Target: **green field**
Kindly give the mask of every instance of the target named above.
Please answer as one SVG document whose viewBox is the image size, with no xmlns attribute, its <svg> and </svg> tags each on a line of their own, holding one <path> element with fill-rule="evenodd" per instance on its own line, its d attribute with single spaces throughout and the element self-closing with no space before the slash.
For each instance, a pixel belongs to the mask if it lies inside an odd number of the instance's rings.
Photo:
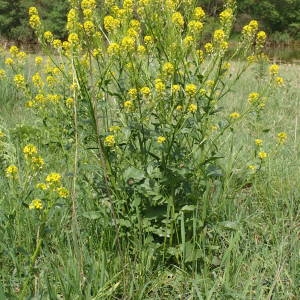
<svg viewBox="0 0 300 300">
<path fill-rule="evenodd" d="M 259 137 L 269 143 L 278 131 L 286 131 L 288 135 L 288 142 L 270 156 L 263 171 L 249 185 L 243 176 L 246 162 L 254 140 L 257 136 L 249 135 L 247 120 L 243 120 L 235 129 L 235 135 L 230 134 L 224 137 L 224 149 L 230 153 L 223 165 L 226 171 L 225 190 L 220 196 L 212 191 L 206 195 L 209 206 L 207 214 L 219 216 L 216 223 L 205 226 L 200 239 L 201 260 L 198 270 L 172 265 L 162 265 L 155 253 L 154 244 L 142 245 L 134 238 L 134 247 L 125 246 L 127 242 L 121 240 L 123 250 L 119 253 L 113 233 L 103 226 L 104 219 L 93 216 L 89 218 L 79 217 L 77 226 L 81 229 L 76 240 L 72 239 L 75 224 L 70 224 L 67 210 L 58 211 L 51 215 L 51 231 L 34 268 L 34 282 L 29 283 L 35 291 L 36 299 L 210 299 L 295 299 L 299 297 L 300 280 L 299 273 L 300 226 L 299 203 L 300 191 L 298 179 L 300 175 L 299 156 L 299 122 L 300 100 L 298 75 L 300 70 L 299 66 L 291 65 L 281 65 L 282 73 L 286 81 L 286 87 L 276 91 L 270 99 L 265 109 L 264 118 L 251 126 L 263 128 L 265 132 Z M 24 297 L 19 295 L 20 288 L 26 279 L 32 250 L 35 242 L 35 222 L 20 202 L 19 191 L 12 191 L 2 179 L 1 184 L 2 191 L 0 215 L 2 236 L 1 243 L 1 287 L 2 298 Z M 2 85 L 0 89 L 4 92 L 1 101 L 1 123 L 8 132 L 17 132 L 16 128 L 22 123 L 24 128 L 33 126 L 35 119 L 24 107 L 23 99 L 15 100 L 15 92 L 11 87 Z M 247 94 L 257 82 L 254 77 L 255 69 L 248 72 L 224 102 L 233 108 L 240 109 L 245 103 L 241 102 L 241 95 Z M 59 166 L 60 162 L 50 152 L 47 160 L 52 159 L 51 166 Z M 11 137 L 14 147 L 18 148 L 18 138 L 13 133 Z M 89 205 L 85 204 L 85 209 L 89 209 Z M 19 128 L 19 135 L 24 134 Z"/>
<path fill-rule="evenodd" d="M 238 43 L 230 50 L 230 31 L 233 25 L 235 2 L 228 0 L 216 23 L 220 27 L 211 33 L 211 43 L 203 39 L 202 28 L 206 23 L 203 8 L 187 5 L 179 6 L 173 1 L 139 1 L 136 16 L 132 1 L 125 1 L 123 10 L 106 1 L 105 7 L 113 16 L 95 14 L 96 1 L 84 0 L 81 8 L 73 1 L 67 24 L 69 33 L 67 41 L 54 39 L 53 34 L 44 28 L 36 8 L 30 8 L 30 25 L 41 41 L 42 57 L 27 56 L 15 46 L 1 51 L 0 74 L 0 190 L 0 299 L 273 299 L 300 299 L 300 215 L 299 158 L 300 66 L 279 64 L 268 60 L 263 53 L 266 36 L 254 19 L 244 26 Z"/>
</svg>

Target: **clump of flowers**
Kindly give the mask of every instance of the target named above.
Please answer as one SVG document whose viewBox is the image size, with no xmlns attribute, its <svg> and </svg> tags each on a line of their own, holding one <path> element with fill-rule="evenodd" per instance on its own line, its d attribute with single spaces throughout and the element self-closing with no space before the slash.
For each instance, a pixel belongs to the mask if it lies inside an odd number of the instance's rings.
<svg viewBox="0 0 300 300">
<path fill-rule="evenodd" d="M 35 210 L 39 210 L 43 209 L 43 205 L 41 200 L 39 199 L 34 199 L 29 205 L 29 209 L 32 210 L 37 209 Z"/>
<path fill-rule="evenodd" d="M 16 179 L 18 175 L 18 171 L 19 171 L 17 166 L 15 165 L 10 165 L 5 169 L 5 173 L 6 177 L 14 179 Z"/>
</svg>

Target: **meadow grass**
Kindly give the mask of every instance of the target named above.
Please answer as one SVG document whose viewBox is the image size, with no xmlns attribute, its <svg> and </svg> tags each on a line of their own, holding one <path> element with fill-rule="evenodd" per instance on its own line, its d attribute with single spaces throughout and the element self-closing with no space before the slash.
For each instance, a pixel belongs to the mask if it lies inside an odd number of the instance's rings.
<svg viewBox="0 0 300 300">
<path fill-rule="evenodd" d="M 0 299 L 26 299 L 20 292 L 24 284 L 29 268 L 34 267 L 35 281 L 29 283 L 36 299 L 298 299 L 300 295 L 299 255 L 300 243 L 300 213 L 299 209 L 300 189 L 298 179 L 300 175 L 299 156 L 299 129 L 300 93 L 298 77 L 300 67 L 293 65 L 281 65 L 282 74 L 286 82 L 286 87 L 275 91 L 265 108 L 264 117 L 259 120 L 244 120 L 234 127 L 235 134 L 229 133 L 223 137 L 222 149 L 229 154 L 223 164 L 225 172 L 225 192 L 217 193 L 218 186 L 212 186 L 203 197 L 210 205 L 205 213 L 211 216 L 221 216 L 216 223 L 205 226 L 197 242 L 200 253 L 199 266 L 163 264 L 157 254 L 153 243 L 147 243 L 147 236 L 142 243 L 138 236 L 121 237 L 118 244 L 115 233 L 108 224 L 112 221 L 107 218 L 84 214 L 96 209 L 93 204 L 80 199 L 78 223 L 78 235 L 74 238 L 74 225 L 70 221 L 68 209 L 62 206 L 50 216 L 49 235 L 51 242 L 46 244 L 35 265 L 30 267 L 32 253 L 38 238 L 34 234 L 36 230 L 35 225 L 29 217 L 31 213 L 24 209 L 18 198 L 18 191 L 11 191 L 9 186 L 1 180 L 0 187 L 3 192 L 0 201 L 1 256 L 0 263 Z M 10 86 L 1 86 L 3 94 L 1 100 L 1 124 L 13 132 L 18 123 L 22 123 L 24 127 L 35 127 L 35 118 L 25 111 L 22 100 L 17 101 L 14 89 Z M 249 154 L 254 149 L 251 145 L 256 137 L 264 140 L 266 152 L 270 148 L 277 133 L 284 130 L 288 135 L 287 143 L 274 151 L 265 164 L 262 172 L 254 180 L 248 180 L 245 171 Z M 245 97 L 257 85 L 256 70 L 250 70 L 235 88 L 223 101 L 227 103 L 228 111 L 241 110 Z M 47 161 L 53 166 L 61 170 L 61 161 L 55 161 L 55 155 L 48 154 Z M 86 185 L 86 199 L 93 199 L 91 188 Z M 127 239 L 131 240 L 132 247 L 126 247 Z M 17 144 L 18 138 L 12 134 L 12 138 Z M 255 136 L 263 128 L 263 135 Z"/>
</svg>

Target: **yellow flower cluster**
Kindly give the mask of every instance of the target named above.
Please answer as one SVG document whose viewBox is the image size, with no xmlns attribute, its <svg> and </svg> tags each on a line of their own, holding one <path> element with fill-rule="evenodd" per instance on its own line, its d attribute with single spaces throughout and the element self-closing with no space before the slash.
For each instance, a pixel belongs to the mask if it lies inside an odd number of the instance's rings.
<svg viewBox="0 0 300 300">
<path fill-rule="evenodd" d="M 157 143 L 162 144 L 166 142 L 166 138 L 163 136 L 158 136 L 157 139 Z"/>
<path fill-rule="evenodd" d="M 180 12 L 176 12 L 172 14 L 172 23 L 177 26 L 182 27 L 184 26 L 184 19 L 181 13 Z"/>
<path fill-rule="evenodd" d="M 239 119 L 241 117 L 240 113 L 236 112 L 233 112 L 228 116 L 232 119 Z"/>
<path fill-rule="evenodd" d="M 96 7 L 96 1 L 94 0 L 82 0 L 81 4 L 81 8 L 84 10 L 85 9 L 89 9 L 94 10 Z"/>
<path fill-rule="evenodd" d="M 263 159 L 267 158 L 268 156 L 268 155 L 265 151 L 261 151 L 259 152 L 258 153 L 258 158 L 262 160 Z"/>
<path fill-rule="evenodd" d="M 40 16 L 39 18 L 38 12 L 36 8 L 37 7 L 30 7 L 29 10 L 29 23 L 32 28 L 36 30 L 40 28 L 39 27 L 41 26 Z"/>
<path fill-rule="evenodd" d="M 16 179 L 16 178 L 18 174 L 18 167 L 14 165 L 10 165 L 5 169 L 5 173 L 6 177 Z"/>
<path fill-rule="evenodd" d="M 255 35 L 258 29 L 258 22 L 255 20 L 251 20 L 249 24 L 244 26 L 242 30 L 242 35 L 246 37 L 251 38 Z"/>
<path fill-rule="evenodd" d="M 277 134 L 277 138 L 278 144 L 284 144 L 286 141 L 288 136 L 287 135 L 285 132 L 281 132 Z"/>
<path fill-rule="evenodd" d="M 160 94 L 164 92 L 166 88 L 166 87 L 162 80 L 160 79 L 156 79 L 155 82 L 155 87 L 156 91 Z"/>
<path fill-rule="evenodd" d="M 188 23 L 188 27 L 191 33 L 196 34 L 200 33 L 203 28 L 203 26 L 204 26 L 202 22 L 195 20 L 193 20 Z"/>
<path fill-rule="evenodd" d="M 6 77 L 6 73 L 4 69 L 0 69 L 0 80 Z"/>
<path fill-rule="evenodd" d="M 34 199 L 29 205 L 29 209 L 31 210 L 35 209 L 39 210 L 43 209 L 43 205 L 41 200 L 39 199 Z"/>
<path fill-rule="evenodd" d="M 111 148 L 115 146 L 116 142 L 115 140 L 115 136 L 113 135 L 109 135 L 105 137 L 104 140 L 104 146 L 109 147 Z"/>
<path fill-rule="evenodd" d="M 187 84 L 185 87 L 185 91 L 188 96 L 192 97 L 196 95 L 197 91 L 197 86 L 194 84 Z"/>
<path fill-rule="evenodd" d="M 278 75 L 279 71 L 279 66 L 276 64 L 274 64 L 269 67 L 269 72 L 271 76 L 274 76 Z"/>
<path fill-rule="evenodd" d="M 197 110 L 197 105 L 195 104 L 190 104 L 188 107 L 188 111 L 192 113 L 195 113 Z"/>
<path fill-rule="evenodd" d="M 197 7 L 194 9 L 193 16 L 196 20 L 202 20 L 204 18 L 205 14 L 204 9 L 203 11 L 202 7 Z"/>
<path fill-rule="evenodd" d="M 267 36 L 265 32 L 264 31 L 260 31 L 257 33 L 256 40 L 256 47 L 263 47 L 265 43 Z"/>
<path fill-rule="evenodd" d="M 25 79 L 23 75 L 21 74 L 16 74 L 14 77 L 14 82 L 18 88 L 23 88 L 25 85 Z"/>
<path fill-rule="evenodd" d="M 168 62 L 166 62 L 162 67 L 162 72 L 166 75 L 173 75 L 174 71 L 174 67 L 172 63 Z"/>
<path fill-rule="evenodd" d="M 111 32 L 118 28 L 120 25 L 120 20 L 117 19 L 109 15 L 107 16 L 105 16 L 103 22 L 104 20 L 104 28 L 109 32 Z"/>
<path fill-rule="evenodd" d="M 27 144 L 23 149 L 23 153 L 25 157 L 30 163 L 33 169 L 42 169 L 45 164 L 44 160 L 42 157 L 38 156 L 38 151 L 36 146 L 32 144 Z"/>
<path fill-rule="evenodd" d="M 227 24 L 231 23 L 231 22 L 233 18 L 233 12 L 231 8 L 228 8 L 226 9 L 220 13 L 219 18 L 220 16 L 220 21 L 222 26 L 226 26 Z"/>
<path fill-rule="evenodd" d="M 133 101 L 129 100 L 125 101 L 123 104 L 124 108 L 128 111 L 131 111 L 134 107 Z"/>
<path fill-rule="evenodd" d="M 42 190 L 42 191 L 46 191 L 49 190 L 53 192 L 61 198 L 67 198 L 69 195 L 69 190 L 66 188 L 62 186 L 61 181 L 62 177 L 61 174 L 54 172 L 52 173 L 51 173 L 46 176 L 45 183 L 44 182 L 36 184 L 36 188 Z"/>
<path fill-rule="evenodd" d="M 62 178 L 61 174 L 53 172 L 53 173 L 48 174 L 46 178 L 46 182 L 51 186 L 53 185 L 57 185 L 61 183 L 61 178 Z"/>
<path fill-rule="evenodd" d="M 253 92 L 249 94 L 248 97 L 248 102 L 251 104 L 257 104 L 259 103 L 261 98 L 260 94 L 256 92 Z"/>
</svg>

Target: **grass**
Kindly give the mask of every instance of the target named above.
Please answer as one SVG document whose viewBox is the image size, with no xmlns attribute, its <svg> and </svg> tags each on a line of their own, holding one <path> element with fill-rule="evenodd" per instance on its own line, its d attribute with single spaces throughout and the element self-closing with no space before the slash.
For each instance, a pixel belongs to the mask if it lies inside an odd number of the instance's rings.
<svg viewBox="0 0 300 300">
<path fill-rule="evenodd" d="M 300 174 L 299 157 L 300 153 L 299 138 L 300 84 L 297 80 L 300 67 L 293 65 L 282 65 L 282 74 L 286 81 L 286 87 L 274 92 L 265 109 L 264 118 L 259 120 L 247 120 L 235 127 L 235 135 L 224 136 L 223 151 L 230 153 L 227 160 L 223 162 L 223 167 L 226 171 L 225 189 L 224 193 L 217 193 L 218 186 L 212 186 L 204 196 L 209 206 L 205 213 L 212 217 L 220 216 L 214 224 L 203 224 L 203 229 L 198 239 L 199 261 L 198 265 L 186 264 L 180 266 L 170 263 L 165 265 L 158 255 L 150 236 L 144 236 L 143 241 L 137 236 L 122 236 L 118 242 L 108 216 L 89 215 L 85 212 L 96 210 L 93 201 L 97 201 L 89 186 L 83 186 L 86 197 L 79 199 L 77 224 L 73 224 L 67 207 L 57 207 L 51 216 L 48 231 L 48 242 L 43 245 L 43 249 L 34 265 L 31 264 L 32 254 L 38 242 L 37 225 L 30 219 L 31 212 L 24 209 L 19 198 L 21 191 L 14 191 L 1 178 L 0 187 L 4 192 L 0 197 L 0 228 L 2 237 L 0 243 L 0 299 L 26 299 L 22 291 L 25 284 L 31 287 L 24 291 L 37 299 L 300 299 L 300 263 L 299 259 L 300 239 L 300 189 L 298 181 Z M 249 184 L 245 175 L 245 166 L 255 138 L 261 138 L 266 141 L 265 148 L 271 147 L 275 136 L 280 131 L 288 132 L 288 143 L 272 154 L 267 162 L 263 171 Z M 20 123 L 30 126 L 35 126 L 34 116 L 24 112 L 22 99 L 16 101 L 16 95 L 13 88 L 1 85 L 3 96 L 1 100 L 1 125 L 14 132 L 16 125 Z M 246 96 L 257 83 L 254 70 L 244 77 L 233 92 L 224 101 L 229 105 L 228 112 L 242 109 Z M 61 162 L 53 154 L 48 157 L 54 167 L 61 168 Z M 26 282 L 26 277 L 32 267 L 35 275 L 33 282 Z M 255 136 L 259 129 L 264 129 L 264 136 Z M 18 140 L 16 135 L 11 136 L 18 149 Z M 128 247 L 128 239 L 133 246 Z"/>
</svg>

